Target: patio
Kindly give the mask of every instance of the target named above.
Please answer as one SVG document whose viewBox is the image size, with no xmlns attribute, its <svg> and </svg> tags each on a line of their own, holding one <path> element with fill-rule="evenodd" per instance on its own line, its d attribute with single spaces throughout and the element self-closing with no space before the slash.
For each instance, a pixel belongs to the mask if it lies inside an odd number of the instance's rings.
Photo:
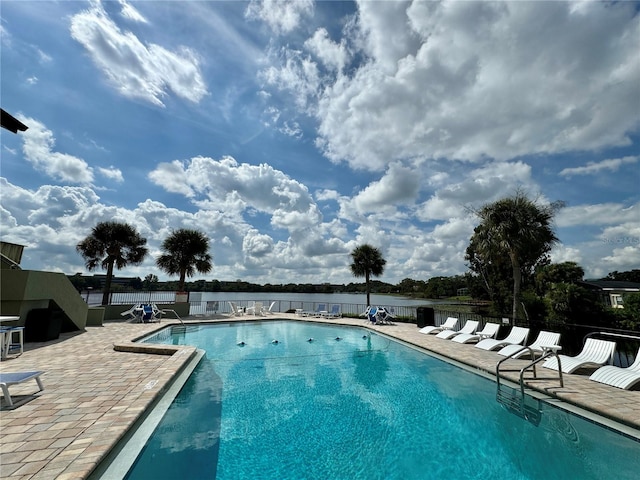
<svg viewBox="0 0 640 480">
<path fill-rule="evenodd" d="M 160 324 L 109 322 L 101 327 L 89 327 L 82 333 L 64 334 L 56 341 L 25 344 L 25 351 L 21 356 L 0 362 L 0 372 L 16 372 L 28 370 L 43 370 L 42 378 L 45 390 L 14 410 L 3 410 L 0 414 L 0 476 L 4 479 L 19 479 L 66 480 L 86 478 L 107 453 L 155 400 L 160 397 L 174 376 L 182 370 L 196 352 L 194 347 L 133 344 L 134 340 L 174 322 L 164 319 Z M 557 381 L 531 381 L 530 386 L 552 393 L 561 399 L 624 424 L 627 434 L 640 438 L 640 392 L 620 390 L 590 381 L 586 375 L 565 375 L 565 387 L 560 389 Z M 395 325 L 368 326 L 372 329 L 482 371 L 493 372 L 499 356 L 494 353 L 421 334 L 415 325 L 399 323 Z M 262 321 L 285 318 L 360 326 L 366 326 L 362 319 L 332 319 L 304 318 L 290 314 L 278 314 L 277 316 L 255 319 Z M 35 386 L 30 383 L 10 387 L 15 401 L 35 392 Z M 248 321 L 254 318 L 219 316 L 215 318 L 185 320 L 185 322 Z M 512 360 L 514 368 L 526 364 L 525 360 Z M 507 378 L 517 379 L 517 372 L 507 372 Z"/>
</svg>

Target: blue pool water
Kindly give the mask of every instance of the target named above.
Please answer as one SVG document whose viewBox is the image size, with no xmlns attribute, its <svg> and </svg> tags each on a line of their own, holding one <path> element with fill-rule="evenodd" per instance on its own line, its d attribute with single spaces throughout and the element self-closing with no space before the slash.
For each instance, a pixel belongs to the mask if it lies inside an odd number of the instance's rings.
<svg viewBox="0 0 640 480">
<path fill-rule="evenodd" d="M 361 329 L 292 322 L 265 322 L 180 328 L 151 337 L 149 342 L 196 345 L 207 353 L 182 389 L 126 477 L 130 479 L 247 479 L 260 480 L 343 479 L 347 480 L 478 479 L 637 479 L 640 466 L 640 443 L 557 408 L 540 403 L 541 417 L 537 426 L 513 414 L 496 402 L 496 383 L 391 340 Z"/>
</svg>

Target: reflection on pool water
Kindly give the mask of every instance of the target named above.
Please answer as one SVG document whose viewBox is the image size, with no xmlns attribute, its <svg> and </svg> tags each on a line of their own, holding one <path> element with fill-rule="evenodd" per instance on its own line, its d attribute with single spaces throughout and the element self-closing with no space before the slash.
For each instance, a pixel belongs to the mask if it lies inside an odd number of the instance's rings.
<svg viewBox="0 0 640 480">
<path fill-rule="evenodd" d="M 283 321 L 273 321 L 171 328 L 145 340 L 149 342 L 196 345 L 207 352 L 167 412 L 126 477 L 130 479 L 267 479 L 271 480 L 330 479 L 366 480 L 415 479 L 636 479 L 640 465 L 640 443 L 550 405 L 540 403 L 541 418 L 538 426 L 517 417 L 496 402 L 496 383 L 394 341 L 362 329 Z"/>
</svg>

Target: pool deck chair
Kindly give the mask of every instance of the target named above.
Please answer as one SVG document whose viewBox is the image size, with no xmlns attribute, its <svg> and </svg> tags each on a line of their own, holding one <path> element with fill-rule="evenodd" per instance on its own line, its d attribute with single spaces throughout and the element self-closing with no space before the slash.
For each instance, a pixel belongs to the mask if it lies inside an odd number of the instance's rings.
<svg viewBox="0 0 640 480">
<path fill-rule="evenodd" d="M 309 316 L 317 317 L 321 317 L 325 315 L 327 313 L 326 304 L 318 304 L 318 305 L 315 311 L 304 311 L 302 312 L 302 316 L 311 317 Z"/>
<path fill-rule="evenodd" d="M 581 352 L 575 356 L 558 355 L 563 373 L 572 373 L 581 368 L 590 368 L 599 367 L 611 362 L 615 352 L 616 346 L 615 342 L 600 340 L 588 337 Z M 556 357 L 550 357 L 542 366 L 554 370 L 558 370 L 558 363 Z"/>
<path fill-rule="evenodd" d="M 377 307 L 375 314 L 375 323 L 381 325 L 395 325 L 392 320 L 394 317 L 388 313 L 385 307 Z"/>
<path fill-rule="evenodd" d="M 246 310 L 247 314 L 252 314 L 256 316 L 262 316 L 264 315 L 262 302 L 254 302 L 253 305 L 249 306 Z"/>
<path fill-rule="evenodd" d="M 143 304 L 140 318 L 143 323 L 148 323 L 159 322 L 161 321 L 162 311 L 158 309 L 158 307 L 154 304 Z"/>
<path fill-rule="evenodd" d="M 458 331 L 450 330 L 445 330 L 440 332 L 436 334 L 436 338 L 447 339 L 451 339 L 457 335 L 464 334 L 474 334 L 480 322 L 471 320 L 466 322 L 462 329 Z"/>
<path fill-rule="evenodd" d="M 129 320 L 134 320 L 138 319 L 139 316 L 138 312 L 140 312 L 142 308 L 142 304 L 134 304 L 131 308 L 120 313 L 121 316 L 125 317 Z"/>
<path fill-rule="evenodd" d="M 339 304 L 333 304 L 330 311 L 329 311 L 323 316 L 326 318 L 338 318 L 342 316 L 341 313 L 341 308 Z"/>
<path fill-rule="evenodd" d="M 442 325 L 438 326 L 426 326 L 420 329 L 418 333 L 431 334 L 436 334 L 444 330 L 449 330 L 454 329 L 458 322 L 458 318 L 452 317 L 448 317 L 446 321 Z"/>
<path fill-rule="evenodd" d="M 559 344 L 560 337 L 560 333 L 545 331 L 540 331 L 539 335 L 533 343 L 529 346 L 515 345 L 514 344 L 505 346 L 497 352 L 500 355 L 516 359 L 525 356 L 531 356 L 542 355 L 544 348 L 542 347 L 555 346 Z"/>
<path fill-rule="evenodd" d="M 496 323 L 487 322 L 484 327 L 483 330 L 474 334 L 461 334 L 454 336 L 451 340 L 455 342 L 462 343 L 475 343 L 481 341 L 482 339 L 493 338 L 497 335 L 500 325 Z"/>
<path fill-rule="evenodd" d="M 6 403 L 8 407 L 14 407 L 14 402 L 9 392 L 9 388 L 10 386 L 22 383 L 32 379 L 35 379 L 39 388 L 39 391 L 43 391 L 44 389 L 40 376 L 45 372 L 39 371 L 25 371 L 27 372 L 5 373 L 0 373 L 0 388 L 2 391 Z"/>
<path fill-rule="evenodd" d="M 604 366 L 595 371 L 589 378 L 594 381 L 622 389 L 628 390 L 630 389 L 640 382 L 640 349 L 639 349 L 634 362 L 631 366 L 624 368 L 610 365 Z"/>
<path fill-rule="evenodd" d="M 525 343 L 529 333 L 529 328 L 526 328 L 514 326 L 507 337 L 501 340 L 490 338 L 480 340 L 475 346 L 475 347 L 490 351 L 499 349 L 507 345 L 522 345 Z"/>
<path fill-rule="evenodd" d="M 376 319 L 377 313 L 377 307 L 367 307 L 367 318 L 370 323 L 375 324 L 377 321 L 377 317 Z"/>
<path fill-rule="evenodd" d="M 274 313 L 273 309 L 276 303 L 276 301 L 272 301 L 270 304 L 269 308 L 266 310 L 263 309 L 263 313 L 266 314 L 272 314 Z"/>
<path fill-rule="evenodd" d="M 237 306 L 235 302 L 229 302 L 231 313 L 230 311 L 230 316 L 240 316 L 244 314 L 244 312 Z"/>
</svg>

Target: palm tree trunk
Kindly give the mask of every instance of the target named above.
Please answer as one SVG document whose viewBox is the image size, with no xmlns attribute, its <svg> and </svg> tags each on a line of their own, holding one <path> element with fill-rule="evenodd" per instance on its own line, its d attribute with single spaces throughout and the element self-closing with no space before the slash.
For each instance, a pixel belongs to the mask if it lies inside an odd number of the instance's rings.
<svg viewBox="0 0 640 480">
<path fill-rule="evenodd" d="M 109 304 L 110 288 L 111 288 L 112 278 L 113 274 L 114 260 L 110 260 L 108 264 L 104 287 L 103 292 L 102 305 L 105 306 Z"/>
<path fill-rule="evenodd" d="M 512 321 L 512 325 L 515 325 L 517 314 L 518 306 L 520 302 L 520 298 L 521 282 L 522 274 L 518 260 L 512 255 L 513 280 L 514 278 L 513 291 Z"/>
<path fill-rule="evenodd" d="M 185 271 L 184 269 L 180 271 L 180 277 L 178 287 L 178 291 L 184 291 L 184 286 L 186 278 L 186 269 Z"/>
<path fill-rule="evenodd" d="M 367 302 L 367 306 L 371 306 L 370 299 L 370 276 L 368 271 L 366 272 L 365 273 L 366 293 Z"/>
</svg>

